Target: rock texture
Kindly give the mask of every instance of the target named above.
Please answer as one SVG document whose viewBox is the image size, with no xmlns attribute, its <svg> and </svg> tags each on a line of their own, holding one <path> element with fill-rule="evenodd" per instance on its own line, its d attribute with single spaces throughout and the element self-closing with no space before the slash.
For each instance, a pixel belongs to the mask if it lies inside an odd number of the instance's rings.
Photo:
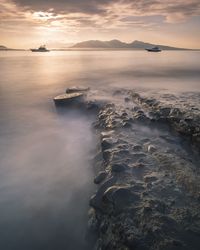
<svg viewBox="0 0 200 250">
<path fill-rule="evenodd" d="M 185 250 L 199 250 L 200 240 L 200 203 L 199 143 L 199 110 L 194 112 L 191 110 L 186 112 L 179 107 L 168 105 L 155 98 L 143 97 L 139 94 L 128 90 L 125 95 L 118 92 L 117 95 L 122 95 L 124 102 L 106 104 L 100 109 L 95 127 L 100 135 L 101 165 L 100 174 L 94 179 L 97 185 L 97 192 L 91 197 L 90 204 L 91 208 L 88 229 L 98 235 L 94 250 L 126 250 L 130 249 L 167 250 L 177 249 Z"/>
<path fill-rule="evenodd" d="M 184 93 L 179 95 L 167 94 L 161 94 L 150 92 L 138 92 L 118 89 L 106 100 L 96 97 L 95 92 L 87 91 L 82 103 L 87 110 L 95 110 L 97 117 L 94 127 L 99 135 L 99 148 L 94 160 L 94 168 L 97 174 L 93 181 L 97 186 L 97 190 L 91 198 L 88 225 L 88 235 L 95 235 L 94 250 L 198 250 L 200 245 L 200 171 L 199 167 L 200 159 L 200 114 L 199 93 Z M 72 95 L 79 93 L 79 88 L 72 88 Z"/>
<path fill-rule="evenodd" d="M 54 101 L 56 105 L 74 105 L 72 104 L 76 105 L 83 101 L 83 94 L 79 92 L 75 92 L 77 93 L 63 94 L 59 95 L 54 98 Z"/>
</svg>

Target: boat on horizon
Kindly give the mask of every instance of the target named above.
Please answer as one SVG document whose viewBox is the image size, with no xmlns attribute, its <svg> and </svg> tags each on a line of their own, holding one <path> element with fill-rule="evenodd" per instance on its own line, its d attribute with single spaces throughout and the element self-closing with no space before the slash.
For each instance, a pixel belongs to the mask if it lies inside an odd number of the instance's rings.
<svg viewBox="0 0 200 250">
<path fill-rule="evenodd" d="M 32 52 L 49 52 L 51 51 L 47 49 L 45 45 L 41 45 L 38 49 L 31 49 Z"/>
<path fill-rule="evenodd" d="M 161 52 L 161 49 L 157 46 L 151 48 L 147 48 L 145 49 L 149 52 Z"/>
</svg>

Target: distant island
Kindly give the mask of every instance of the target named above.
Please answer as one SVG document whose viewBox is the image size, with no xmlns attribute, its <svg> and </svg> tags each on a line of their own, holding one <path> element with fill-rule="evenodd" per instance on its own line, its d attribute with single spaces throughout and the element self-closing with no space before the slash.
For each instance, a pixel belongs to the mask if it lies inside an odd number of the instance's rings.
<svg viewBox="0 0 200 250">
<path fill-rule="evenodd" d="M 7 46 L 0 45 L 0 51 L 24 51 L 24 49 L 14 49 L 6 47 Z"/>
<path fill-rule="evenodd" d="M 115 40 L 117 39 L 109 41 L 91 40 L 78 43 L 77 43 L 70 48 L 79 49 L 121 49 L 128 49 L 143 50 L 146 48 L 150 48 L 155 46 L 159 46 L 160 49 L 165 50 L 189 50 L 191 49 L 173 47 L 169 46 L 156 44 L 148 43 L 136 40 L 130 43 L 121 42 L 120 40 Z"/>
<path fill-rule="evenodd" d="M 73 44 L 65 44 L 68 46 L 64 48 L 53 48 L 49 50 L 54 51 L 58 51 L 79 50 L 121 50 L 144 50 L 148 48 L 153 48 L 151 47 L 157 46 L 162 50 L 198 50 L 200 49 L 196 49 L 182 48 L 169 46 L 165 45 L 157 44 L 150 43 L 136 40 L 132 42 L 128 43 L 120 41 L 120 40 L 115 39 L 113 40 L 108 41 L 94 40 L 90 40 L 77 43 Z M 9 48 L 3 45 L 0 45 L 0 51 L 24 51 L 28 49 L 17 49 Z"/>
</svg>

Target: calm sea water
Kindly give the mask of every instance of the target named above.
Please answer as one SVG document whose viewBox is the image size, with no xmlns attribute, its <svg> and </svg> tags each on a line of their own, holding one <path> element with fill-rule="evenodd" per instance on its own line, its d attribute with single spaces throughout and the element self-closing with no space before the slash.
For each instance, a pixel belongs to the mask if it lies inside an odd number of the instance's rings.
<svg viewBox="0 0 200 250">
<path fill-rule="evenodd" d="M 200 91 L 200 53 L 191 51 L 176 51 L 157 53 L 126 51 L 78 51 L 39 53 L 27 52 L 0 52 L 0 249 L 7 250 L 13 249 L 28 250 L 61 249 L 76 250 L 83 249 L 85 227 L 87 219 L 88 200 L 94 189 L 92 182 L 94 174 L 92 170 L 91 160 L 96 144 L 94 136 L 91 130 L 92 117 L 86 117 L 78 112 L 62 114 L 57 113 L 52 100 L 54 96 L 65 91 L 66 86 L 77 85 L 85 85 L 95 88 L 110 89 L 114 87 L 123 87 L 132 88 L 137 87 L 169 90 L 170 92 L 179 91 Z"/>
</svg>

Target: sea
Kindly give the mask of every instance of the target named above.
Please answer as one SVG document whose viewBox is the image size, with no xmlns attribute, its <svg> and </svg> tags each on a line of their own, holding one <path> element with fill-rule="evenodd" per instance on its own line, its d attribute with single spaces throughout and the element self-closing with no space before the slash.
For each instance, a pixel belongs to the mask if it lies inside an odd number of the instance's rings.
<svg viewBox="0 0 200 250">
<path fill-rule="evenodd" d="M 0 51 L 0 250 L 76 250 L 89 249 L 85 246 L 89 204 L 89 198 L 94 192 L 96 188 L 93 183 L 94 176 L 93 159 L 97 145 L 97 139 L 92 127 L 95 117 L 86 115 L 79 111 L 66 110 L 66 112 L 59 112 L 56 108 L 53 101 L 54 96 L 64 93 L 67 87 L 74 86 L 86 86 L 98 91 L 117 89 L 138 89 L 170 92 L 174 94 L 179 93 L 200 92 L 200 51 L 163 51 L 159 53 L 151 53 L 144 51 L 53 51 L 46 53 L 33 53 L 29 51 Z"/>
</svg>

